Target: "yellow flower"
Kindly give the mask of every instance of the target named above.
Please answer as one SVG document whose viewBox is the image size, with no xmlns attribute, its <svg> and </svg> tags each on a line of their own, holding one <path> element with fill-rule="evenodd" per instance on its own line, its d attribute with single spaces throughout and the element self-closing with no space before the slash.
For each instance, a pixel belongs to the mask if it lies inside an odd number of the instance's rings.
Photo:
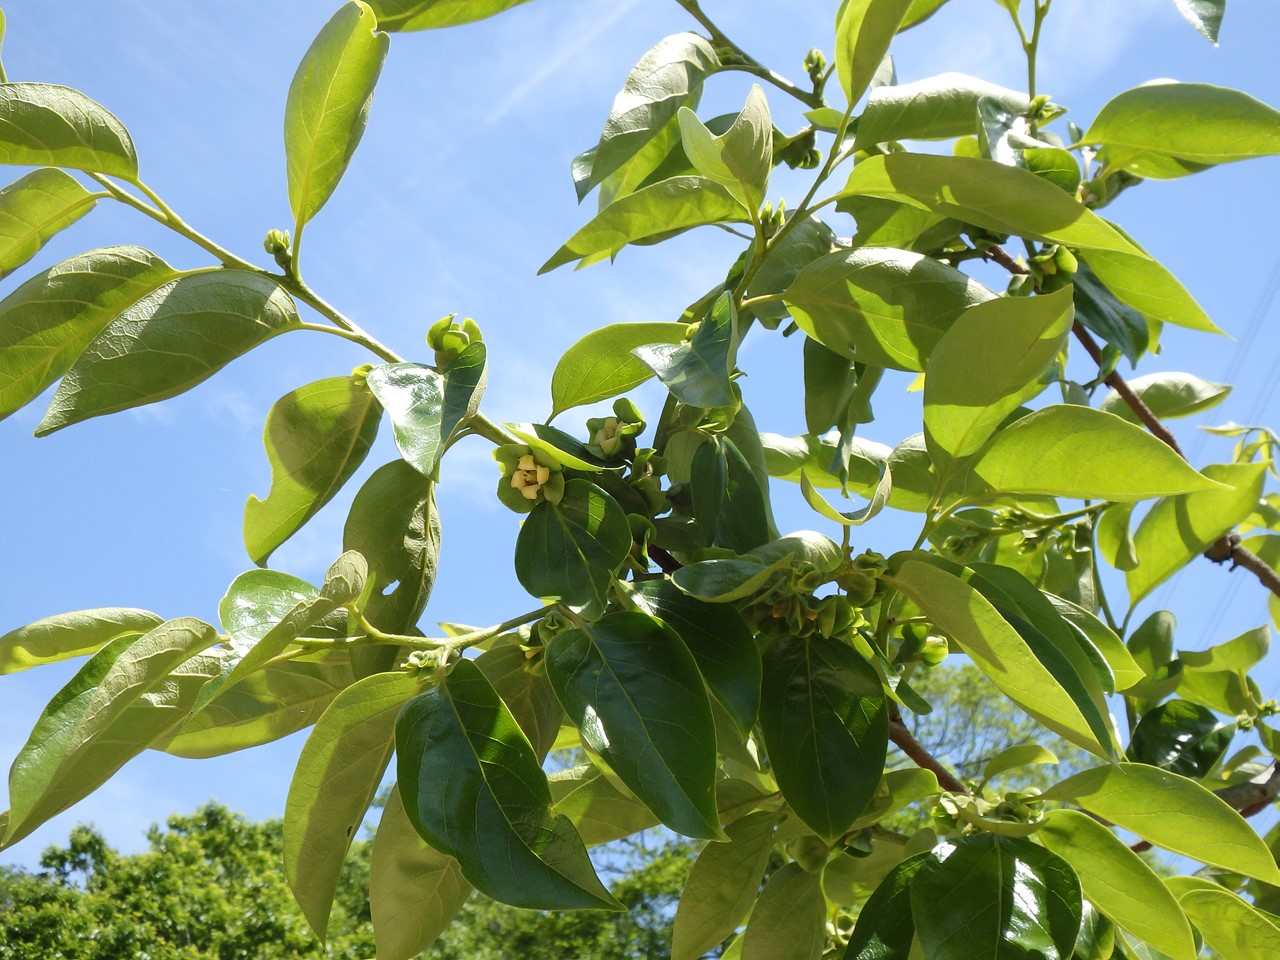
<svg viewBox="0 0 1280 960">
<path fill-rule="evenodd" d="M 537 463 L 532 455 L 524 455 L 519 460 L 516 467 L 511 476 L 511 487 L 519 491 L 522 497 L 528 500 L 533 500 L 537 499 L 542 488 L 549 478 L 551 472 L 548 468 Z"/>
</svg>

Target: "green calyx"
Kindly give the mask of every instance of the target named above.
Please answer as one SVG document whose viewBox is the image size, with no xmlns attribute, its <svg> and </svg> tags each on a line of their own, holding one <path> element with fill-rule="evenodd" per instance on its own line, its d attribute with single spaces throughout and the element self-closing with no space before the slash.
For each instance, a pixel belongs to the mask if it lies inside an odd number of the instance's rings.
<svg viewBox="0 0 1280 960">
<path fill-rule="evenodd" d="M 500 501 L 515 512 L 528 513 L 538 503 L 544 500 L 557 504 L 563 496 L 565 481 L 561 465 L 542 452 L 522 444 L 507 444 L 496 447 L 492 454 L 501 467 L 502 475 L 497 488 L 497 494 Z"/>
</svg>

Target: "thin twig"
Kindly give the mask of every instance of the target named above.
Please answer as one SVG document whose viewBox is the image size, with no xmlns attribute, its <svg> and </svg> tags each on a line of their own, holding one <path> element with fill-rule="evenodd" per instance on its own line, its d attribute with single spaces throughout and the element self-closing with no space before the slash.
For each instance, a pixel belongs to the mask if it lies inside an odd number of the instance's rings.
<svg viewBox="0 0 1280 960">
<path fill-rule="evenodd" d="M 965 794 L 971 793 L 967 787 L 934 757 L 929 752 L 924 746 L 917 741 L 900 717 L 891 718 L 890 727 L 890 740 L 896 745 L 914 762 L 920 767 L 935 773 L 940 787 L 949 792 Z"/>
</svg>

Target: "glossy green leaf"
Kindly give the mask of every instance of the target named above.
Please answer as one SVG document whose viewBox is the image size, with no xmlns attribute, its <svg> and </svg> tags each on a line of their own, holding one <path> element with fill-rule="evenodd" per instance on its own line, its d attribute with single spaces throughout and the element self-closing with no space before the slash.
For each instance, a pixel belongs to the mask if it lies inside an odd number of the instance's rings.
<svg viewBox="0 0 1280 960">
<path fill-rule="evenodd" d="M 1109 250 L 1080 250 L 1080 258 L 1093 274 L 1118 300 L 1154 321 L 1163 321 L 1195 330 L 1213 333 L 1222 333 L 1195 299 L 1169 271 L 1134 244 L 1137 253 Z"/>
<path fill-rule="evenodd" d="M 1219 31 L 1225 10 L 1226 0 L 1174 0 L 1175 4 L 1184 17 L 1197 31 L 1213 44 L 1217 45 Z"/>
<path fill-rule="evenodd" d="M 1037 764 L 1058 764 L 1058 757 L 1049 750 L 1038 744 L 1020 744 L 1003 749 L 986 762 L 983 771 L 983 780 L 989 780 L 1009 771 Z"/>
<path fill-rule="evenodd" d="M 820 437 L 809 434 L 791 438 L 771 433 L 763 433 L 761 439 L 770 476 L 799 483 L 803 472 L 815 488 L 839 489 L 840 482 L 833 469 L 835 459 L 839 457 L 838 436 L 834 433 Z M 882 444 L 854 436 L 846 459 L 849 488 L 864 495 L 876 488 L 883 477 L 882 465 L 889 461 L 892 449 Z M 930 483 L 926 497 L 934 486 Z M 890 504 L 894 500 L 891 491 Z"/>
<path fill-rule="evenodd" d="M 1068 809 L 1050 810 L 1036 837 L 1044 846 L 1067 862 L 1078 876 L 1085 896 L 1109 919 L 1175 960 L 1194 960 L 1197 950 L 1186 918 L 1175 899 L 1149 866 L 1109 829 L 1083 813 Z"/>
<path fill-rule="evenodd" d="M 962 837 L 935 847 L 919 868 L 911 885 L 911 906 L 919 939 L 929 960 L 1070 960 L 1081 924 L 1082 902 L 1079 880 L 1065 860 L 1026 839 L 987 835 Z"/>
<path fill-rule="evenodd" d="M 538 759 L 544 759 L 553 746 L 565 717 L 553 690 L 543 671 L 532 665 L 514 634 L 493 645 L 476 659 L 476 664 L 506 705 L 532 745 Z"/>
<path fill-rule="evenodd" d="M 677 176 L 642 188 L 613 202 L 572 236 L 539 270 L 540 274 L 579 260 L 594 262 L 614 256 L 627 245 L 709 224 L 748 221 L 747 212 L 729 191 L 709 179 L 695 176 Z"/>
<path fill-rule="evenodd" d="M 15 629 L 0 637 L 0 675 L 15 673 L 36 666 L 94 653 L 109 642 L 123 636 L 144 634 L 160 624 L 164 619 L 146 610 L 127 608 L 100 608 L 54 615 Z"/>
<path fill-rule="evenodd" d="M 219 616 L 224 629 L 228 635 L 228 642 L 233 650 L 246 651 L 259 641 L 299 604 L 316 600 L 320 591 L 306 581 L 280 571 L 259 569 L 245 572 L 234 580 L 219 603 Z"/>
<path fill-rule="evenodd" d="M 1158 846 L 1202 862 L 1274 884 L 1280 881 L 1280 871 L 1264 842 L 1232 808 L 1199 784 L 1167 771 L 1142 764 L 1122 763 L 1088 770 L 1064 780 L 1045 791 L 1045 799 L 1074 803 L 1094 814 L 1132 832 Z"/>
<path fill-rule="evenodd" d="M 911 884 L 931 854 L 925 852 L 909 857 L 892 870 L 869 897 L 859 913 L 842 960 L 909 960 L 915 933 L 915 925 L 911 904 Z"/>
<path fill-rule="evenodd" d="M 1085 262 L 1079 262 L 1072 281 L 1077 320 L 1087 329 L 1100 336 L 1108 343 L 1116 347 L 1135 367 L 1150 345 L 1150 330 L 1146 318 L 1130 306 L 1120 300 L 1098 278 Z"/>
<path fill-rule="evenodd" d="M 949 0 L 913 0 L 899 27 L 900 33 L 927 20 L 943 6 Z"/>
<path fill-rule="evenodd" d="M 957 642 L 978 668 L 1002 691 L 1035 719 L 1074 743 L 1101 756 L 1108 756 L 1107 744 L 1100 743 L 1081 706 L 1035 654 L 1024 638 L 974 586 L 945 570 L 918 560 L 907 560 L 891 582 L 920 607 L 937 626 Z"/>
<path fill-rule="evenodd" d="M 667 579 L 663 578 L 634 583 L 634 592 L 646 611 L 662 620 L 679 635 L 693 656 L 712 696 L 724 706 L 742 733 L 749 732 L 759 712 L 761 676 L 760 658 L 751 629 L 736 609 L 722 604 L 711 604 L 686 595 Z"/>
<path fill-rule="evenodd" d="M 1116 569 L 1123 571 L 1131 571 L 1137 566 L 1139 561 L 1130 527 L 1131 518 L 1136 506 L 1133 502 L 1112 505 L 1101 513 L 1095 523 L 1095 532 L 1099 554 Z"/>
<path fill-rule="evenodd" d="M 943 471 L 952 459 L 966 458 L 982 447 L 1008 415 L 1043 389 L 1043 375 L 1061 353 L 1074 318 L 1071 290 L 1067 289 L 1032 298 L 997 298 L 975 306 L 961 314 L 939 340 L 925 368 L 924 411 L 925 437 L 933 464 Z"/>
<path fill-rule="evenodd" d="M 760 86 L 753 84 L 744 107 L 727 131 L 716 137 L 689 108 L 683 106 L 678 113 L 683 149 L 700 174 L 724 187 L 748 210 L 755 212 L 763 202 L 773 164 L 773 127 L 766 98 Z"/>
<path fill-rule="evenodd" d="M 734 443 L 726 437 L 710 438 L 696 448 L 690 467 L 690 484 L 694 516 L 698 524 L 701 537 L 706 545 L 727 548 L 737 553 L 745 553 L 771 540 L 771 530 L 765 491 L 761 489 L 749 463 Z"/>
<path fill-rule="evenodd" d="M 725 827 L 728 843 L 708 843 L 695 861 L 682 891 L 674 922 L 671 960 L 695 960 L 730 936 L 746 917 L 756 900 L 771 850 L 776 814 L 756 811 Z"/>
<path fill-rule="evenodd" d="M 385 632 L 407 632 L 418 623 L 435 583 L 441 542 L 441 529 L 432 484 L 403 460 L 395 460 L 377 469 L 357 492 L 343 530 L 343 549 L 359 552 L 367 560 L 375 586 L 362 611 L 369 620 Z"/>
<path fill-rule="evenodd" d="M 912 0 L 843 0 L 836 16 L 835 66 L 840 85 L 851 108 L 861 99 L 899 28 L 912 6 Z"/>
<path fill-rule="evenodd" d="M 923 371 L 926 360 L 943 334 L 966 308 L 993 298 L 992 291 L 952 267 L 922 255 L 896 249 L 859 249 L 839 251 L 815 260 L 799 273 L 783 298 L 799 327 L 832 351 L 869 364 L 896 369 Z"/>
<path fill-rule="evenodd" d="M 76 222 L 93 208 L 99 195 L 90 194 L 72 177 L 58 169 L 43 168 L 27 175 L 0 191 L 0 278 L 6 276 L 32 258 L 52 236 Z"/>
<path fill-rule="evenodd" d="M 691 837 L 722 838 L 715 802 L 714 784 L 717 761 L 711 706 L 694 658 L 677 633 L 660 621 L 639 612 L 615 612 L 594 623 L 556 634 L 546 648 L 544 662 L 555 693 L 579 731 L 585 744 L 601 755 L 623 782 L 666 825 Z"/>
<path fill-rule="evenodd" d="M 1103 106 L 1081 140 L 1104 147 L 1102 158 L 1110 167 L 1121 167 L 1142 177 L 1163 178 L 1181 176 L 1207 166 L 1280 153 L 1280 111 L 1242 92 L 1207 84 L 1165 81 L 1146 84 L 1119 94 Z"/>
<path fill-rule="evenodd" d="M 291 82 L 286 103 L 284 132 L 289 200 L 295 223 L 295 238 L 332 195 L 363 135 L 375 87 L 389 48 L 389 35 L 377 32 L 377 20 L 371 7 L 360 0 L 352 0 L 340 7 L 318 34 L 304 56 Z"/>
<path fill-rule="evenodd" d="M 836 236 L 830 226 L 815 217 L 809 217 L 793 226 L 779 241 L 771 243 L 759 270 L 751 280 L 747 293 L 752 297 L 770 294 L 782 294 L 789 288 L 800 271 L 815 260 L 832 252 L 836 247 Z M 757 317 L 770 322 L 779 321 L 788 314 L 785 305 L 777 300 L 756 304 L 743 310 L 742 315 Z"/>
<path fill-rule="evenodd" d="M 406 813 L 417 832 L 435 849 L 457 858 L 463 876 L 480 891 L 504 903 L 535 909 L 615 908 L 619 906 L 598 880 L 580 838 L 566 818 L 552 814 L 550 790 L 535 753 L 506 706 L 472 660 L 461 659 L 443 682 L 406 703 L 395 726 L 399 788 Z"/>
<path fill-rule="evenodd" d="M 1126 755 L 1130 761 L 1163 768 L 1191 779 L 1204 778 L 1223 757 L 1230 744 L 1236 729 L 1235 724 L 1224 724 L 1207 708 L 1187 701 L 1175 699 L 1159 704 L 1143 714 L 1132 735 Z"/>
<path fill-rule="evenodd" d="M 304 745 L 289 788 L 284 817 L 283 852 L 286 878 L 306 919 L 321 941 L 326 937 L 330 911 L 346 855 L 378 787 L 393 750 L 396 719 L 403 705 L 420 689 L 416 678 L 402 671 L 368 676 L 342 691 L 321 716 Z"/>
<path fill-rule="evenodd" d="M 175 756 L 197 759 L 219 756 L 275 741 L 314 724 L 337 695 L 357 680 L 349 653 L 343 651 L 317 660 L 297 659 L 270 665 L 244 678 L 225 694 L 203 708 L 152 746 Z"/>
<path fill-rule="evenodd" d="M 842 512 L 835 509 L 817 490 L 804 472 L 801 472 L 801 491 L 806 501 L 814 510 L 827 519 L 847 527 L 860 525 L 876 516 L 889 501 L 892 488 L 892 476 L 886 460 L 883 466 L 881 478 L 867 504 L 855 511 Z"/>
<path fill-rule="evenodd" d="M 826 941 L 825 919 L 826 909 L 818 874 L 808 872 L 793 862 L 784 865 L 769 878 L 753 910 L 742 940 L 741 960 L 819 960 Z"/>
<path fill-rule="evenodd" d="M 616 571 L 627 557 L 632 541 L 626 517 L 614 499 L 593 483 L 582 479 L 573 479 L 566 482 L 563 496 L 559 503 L 541 502 L 536 505 L 522 526 L 516 542 L 515 565 L 518 579 L 531 595 L 544 599 L 557 599 L 572 605 L 602 607 L 607 589 Z"/>
<path fill-rule="evenodd" d="M 1172 450 L 1144 430 L 1109 414 L 1076 405 L 1055 405 L 1038 410 L 1006 426 L 974 459 L 968 489 L 985 489 L 1007 493 L 1128 501 L 1202 491 L 1223 491 L 1225 486 L 1196 472 Z"/>
<path fill-rule="evenodd" d="M 296 326 L 300 321 L 292 298 L 273 280 L 247 271 L 223 269 L 185 275 L 156 289 L 123 310 L 97 336 L 74 363 L 59 386 L 36 433 L 41 436 L 80 421 L 172 397 L 199 384 L 233 360 L 267 340 Z"/>
<path fill-rule="evenodd" d="M 19 82 L 0 85 L 0 163 L 24 166 L 49 166 L 76 169 L 134 180 L 138 171 L 132 140 L 121 122 L 103 107 L 78 91 L 64 86 L 42 83 Z"/>
<path fill-rule="evenodd" d="M 545 454 L 563 467 L 586 472 L 597 472 L 607 469 L 619 469 L 618 465 L 599 456 L 578 439 L 554 427 L 543 424 L 517 423 L 504 423 L 504 427 L 511 435 L 529 446 L 535 451 Z"/>
<path fill-rule="evenodd" d="M 676 175 L 690 174 L 696 172 L 684 152 L 681 142 L 678 118 L 674 117 L 658 129 L 644 146 L 600 182 L 597 198 L 597 210 L 603 209 L 615 200 L 633 193 L 642 187 Z M 571 171 L 577 190 L 591 176 L 597 149 L 593 147 L 574 158 L 571 164 Z M 689 105 L 693 107 L 698 99 L 696 92 L 689 100 Z M 585 194 L 579 194 L 579 201 L 585 199 Z"/>
<path fill-rule="evenodd" d="M 877 672 L 851 648 L 842 642 L 815 636 L 807 639 L 784 637 L 773 640 L 763 654 L 764 677 L 759 720 L 775 778 L 791 808 L 819 836 L 831 843 L 845 832 L 870 803 L 879 784 L 888 745 L 888 707 Z"/>
<path fill-rule="evenodd" d="M 1125 575 L 1132 606 L 1165 581 L 1251 513 L 1261 496 L 1267 464 L 1210 465 L 1204 468 L 1202 475 L 1223 484 L 1227 488 L 1162 499 L 1157 502 L 1139 524 L 1133 538 L 1138 565 Z"/>
<path fill-rule="evenodd" d="M 1126 381 L 1130 388 L 1156 416 L 1163 419 L 1189 416 L 1211 408 L 1224 401 L 1231 391 L 1230 385 L 1211 382 L 1188 373 L 1170 372 L 1146 374 Z M 1103 399 L 1099 408 L 1135 423 L 1139 422 L 1137 416 L 1123 399 L 1111 390 Z"/>
<path fill-rule="evenodd" d="M 263 565 L 272 552 L 314 516 L 338 491 L 362 463 L 375 438 L 382 411 L 369 391 L 349 377 L 334 377 L 312 383 L 288 393 L 273 405 L 264 427 L 263 441 L 272 473 L 271 489 L 265 500 L 251 495 L 245 507 L 244 538 L 250 558 Z"/>
<path fill-rule="evenodd" d="M 448 27 L 481 20 L 498 14 L 529 0 L 370 0 L 369 5 L 377 15 L 379 29 L 395 32 L 403 32 Z"/>
<path fill-rule="evenodd" d="M 657 826 L 659 822 L 654 814 L 613 777 L 590 763 L 551 773 L 548 778 L 554 802 L 553 812 L 568 817 L 588 847 L 630 836 L 642 830 Z"/>
<path fill-rule="evenodd" d="M 1180 651 L 1180 657 L 1187 666 L 1197 669 L 1218 670 L 1247 670 L 1262 662 L 1270 649 L 1270 631 L 1264 626 L 1249 631 L 1231 640 L 1202 651 Z"/>
<path fill-rule="evenodd" d="M 0 419 L 28 403 L 67 371 L 89 343 L 124 309 L 179 275 L 166 262 L 139 247 L 112 247 L 93 251 L 65 261 L 23 283 L 0 303 Z"/>
<path fill-rule="evenodd" d="M 1280 950 L 1280 927 L 1273 916 L 1265 914 L 1234 893 L 1209 881 L 1191 877 L 1170 877 L 1165 882 L 1178 898 L 1178 904 L 1199 931 L 1208 945 L 1220 956 L 1238 960 L 1271 960 Z"/>
<path fill-rule="evenodd" d="M 945 73 L 906 84 L 883 86 L 871 92 L 858 122 L 855 145 L 864 148 L 889 141 L 942 139 L 975 134 L 977 125 L 976 113 L 979 100 L 985 98 L 1014 114 L 1025 114 L 1029 108 L 1029 100 L 1025 94 L 962 73 Z"/>
<path fill-rule="evenodd" d="M 732 360 L 737 344 L 736 316 L 731 297 L 726 293 L 719 296 L 687 342 L 650 344 L 632 349 L 635 357 L 655 374 L 678 400 L 692 406 L 706 408 L 734 405 L 738 402 L 730 380 Z"/>
<path fill-rule="evenodd" d="M 487 353 L 483 341 L 469 344 L 441 373 L 425 365 L 413 363 L 395 363 L 375 367 L 367 373 L 366 384 L 390 418 L 397 446 L 403 458 L 426 477 L 434 478 L 448 442 L 477 411 L 487 380 Z"/>
<path fill-rule="evenodd" d="M 463 877 L 457 860 L 433 849 L 419 837 L 406 815 L 398 789 L 393 789 L 383 810 L 373 842 L 369 871 L 369 902 L 378 960 L 412 960 L 438 938 L 467 900 L 473 888 Z"/>
<path fill-rule="evenodd" d="M 1142 679 L 1146 674 L 1122 641 L 1108 626 L 1095 616 L 1074 603 L 1050 594 L 1045 594 L 1062 616 L 1066 620 L 1082 633 L 1101 653 L 1110 667 L 1117 691 L 1124 691 Z"/>
<path fill-rule="evenodd" d="M 653 376 L 653 371 L 632 353 L 633 349 L 656 343 L 677 345 L 684 339 L 687 327 L 683 324 L 663 322 L 614 324 L 602 327 L 584 336 L 566 351 L 557 364 L 551 379 L 552 417 L 573 407 L 620 395 L 643 383 Z"/>
<path fill-rule="evenodd" d="M 859 367 L 848 357 L 830 350 L 812 337 L 805 337 L 803 344 L 805 423 L 808 433 L 815 435 L 821 434 L 832 428 L 841 429 L 849 418 L 853 394 L 858 382 Z"/>
<path fill-rule="evenodd" d="M 574 178 L 579 201 L 595 187 L 637 153 L 675 117 L 682 106 L 693 105 L 707 75 L 719 68 L 719 60 L 710 42 L 694 33 L 679 33 L 665 38 L 645 54 L 630 72 L 622 90 L 616 97 L 596 148 L 575 161 Z"/>
<path fill-rule="evenodd" d="M 12 766 L 9 779 L 10 815 L 3 845 L 12 845 L 45 821 L 92 792 L 125 763 L 183 719 L 200 687 L 217 671 L 216 657 L 195 657 L 219 640 L 214 628 L 192 617 L 164 622 L 138 638 L 128 634 L 113 640 L 93 656 L 48 704 Z"/>
</svg>

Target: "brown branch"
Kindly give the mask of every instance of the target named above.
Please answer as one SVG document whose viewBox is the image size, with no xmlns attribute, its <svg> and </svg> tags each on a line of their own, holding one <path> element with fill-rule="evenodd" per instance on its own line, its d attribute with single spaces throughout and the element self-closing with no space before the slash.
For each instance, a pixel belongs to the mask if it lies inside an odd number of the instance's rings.
<svg viewBox="0 0 1280 960">
<path fill-rule="evenodd" d="M 917 741 L 900 717 L 896 716 L 890 720 L 890 740 L 896 745 L 914 762 L 923 769 L 933 772 L 937 778 L 939 784 L 944 790 L 955 793 L 970 794 L 968 788 L 935 758 L 928 751 L 924 746 Z"/>
<path fill-rule="evenodd" d="M 1263 773 L 1247 781 L 1216 790 L 1215 795 L 1233 809 L 1238 811 L 1243 818 L 1251 817 L 1268 808 L 1280 795 L 1280 763 L 1273 761 L 1271 767 Z M 1149 841 L 1141 840 L 1131 845 L 1130 849 L 1137 853 L 1151 849 L 1152 845 Z"/>
<path fill-rule="evenodd" d="M 682 568 L 682 565 L 663 548 L 651 545 L 647 549 L 648 556 L 665 574 L 671 574 Z"/>
</svg>

